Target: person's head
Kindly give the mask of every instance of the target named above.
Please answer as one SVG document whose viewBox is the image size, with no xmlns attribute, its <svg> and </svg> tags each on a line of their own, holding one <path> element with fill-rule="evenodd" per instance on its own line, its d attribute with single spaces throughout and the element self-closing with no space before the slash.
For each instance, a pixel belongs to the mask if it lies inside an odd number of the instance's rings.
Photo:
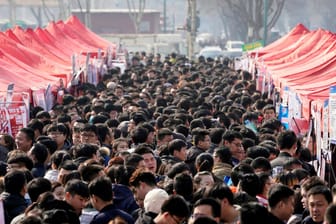
<svg viewBox="0 0 336 224">
<path fill-rule="evenodd" d="M 10 135 L 5 133 L 1 133 L 3 134 L 0 134 L 0 145 L 5 147 L 10 151 L 14 150 L 16 146 L 15 143 L 15 139 Z"/>
<path fill-rule="evenodd" d="M 15 137 L 15 141 L 16 147 L 18 150 L 21 150 L 27 153 L 33 144 L 35 136 L 34 134 L 34 130 L 30 128 L 21 128 Z"/>
<path fill-rule="evenodd" d="M 51 191 L 53 195 L 56 198 L 54 199 L 60 200 L 64 200 L 65 193 L 64 190 L 65 190 L 63 185 L 59 182 L 53 182 L 52 185 Z"/>
<path fill-rule="evenodd" d="M 176 195 L 172 195 L 163 203 L 161 207 L 161 211 L 158 216 L 154 219 L 154 222 L 158 224 L 171 223 L 177 223 L 175 224 L 181 223 L 186 220 L 189 216 L 190 212 L 189 207 L 186 201 L 183 197 Z"/>
<path fill-rule="evenodd" d="M 58 169 L 61 164 L 67 160 L 71 160 L 71 156 L 70 155 L 67 151 L 63 150 L 62 150 L 54 152 L 50 157 L 50 162 L 52 170 L 53 169 Z"/>
<path fill-rule="evenodd" d="M 88 183 L 89 183 L 94 179 L 99 176 L 103 176 L 105 175 L 104 171 L 104 167 L 102 165 L 96 164 L 88 164 L 84 163 L 79 166 L 79 169 L 78 169 L 82 180 Z"/>
<path fill-rule="evenodd" d="M 313 176 L 308 178 L 301 184 L 301 193 L 302 197 L 301 201 L 304 208 L 308 208 L 307 194 L 310 189 L 315 186 L 324 185 L 326 185 L 326 182 L 319 177 L 317 176 Z"/>
<path fill-rule="evenodd" d="M 131 154 L 125 157 L 124 161 L 124 165 L 127 166 L 131 166 L 135 168 L 136 169 L 146 169 L 146 165 L 145 164 L 144 159 L 141 155 L 134 153 Z"/>
<path fill-rule="evenodd" d="M 111 180 L 107 177 L 98 177 L 93 180 L 90 183 L 88 188 L 89 188 L 90 199 L 93 206 L 95 208 L 99 211 L 108 204 L 111 204 L 113 199 L 112 185 Z"/>
<path fill-rule="evenodd" d="M 151 190 L 155 188 L 156 188 L 156 180 L 154 175 L 152 172 L 141 170 L 143 169 L 137 169 L 132 175 L 129 182 L 131 183 L 129 184 L 133 187 L 135 196 L 137 200 L 143 201 L 145 197 L 146 194 Z"/>
<path fill-rule="evenodd" d="M 330 204 L 325 213 L 324 220 L 324 224 L 336 224 L 336 205 L 334 204 Z"/>
<path fill-rule="evenodd" d="M 204 216 L 209 217 L 216 221 L 218 223 L 219 223 L 221 214 L 221 208 L 220 203 L 216 200 L 212 198 L 201 198 L 203 199 L 199 199 L 194 205 L 193 213 L 192 214 L 191 218 L 192 220 L 196 220 L 198 217 L 202 217 Z"/>
<path fill-rule="evenodd" d="M 28 124 L 27 127 L 31 128 L 34 130 L 34 134 L 35 140 L 38 136 L 42 135 L 44 126 L 43 122 L 42 122 L 39 120 L 35 118 L 36 119 L 31 119 Z"/>
<path fill-rule="evenodd" d="M 290 130 L 285 130 L 287 131 L 282 132 L 278 135 L 277 142 L 278 146 L 281 151 L 287 151 L 292 155 L 294 155 L 296 150 L 297 144 L 297 138 L 296 133 Z"/>
<path fill-rule="evenodd" d="M 276 118 L 276 111 L 274 106 L 270 104 L 268 104 L 264 106 L 263 109 L 263 116 L 264 120 L 268 120 L 274 118 Z"/>
<path fill-rule="evenodd" d="M 132 142 L 137 145 L 143 143 L 145 143 L 147 139 L 148 135 L 148 130 L 146 128 L 139 126 L 135 127 L 131 132 L 130 134 L 131 136 Z"/>
<path fill-rule="evenodd" d="M 254 173 L 254 169 L 249 165 L 247 164 L 241 163 L 237 165 L 232 169 L 231 176 L 232 184 L 235 186 L 237 186 L 239 182 L 241 176 L 248 173 Z"/>
<path fill-rule="evenodd" d="M 314 222 L 318 223 L 324 221 L 324 216 L 328 207 L 332 202 L 332 195 L 330 189 L 326 186 L 319 185 L 321 186 L 316 186 L 311 188 L 308 192 L 307 195 L 307 199 L 310 215 Z"/>
<path fill-rule="evenodd" d="M 89 190 L 87 184 L 80 180 L 76 179 L 68 181 L 65 187 L 65 201 L 73 207 L 73 208 L 76 212 L 76 214 L 80 215 L 83 208 L 84 208 L 89 197 Z M 106 188 L 105 191 L 107 190 Z"/>
<path fill-rule="evenodd" d="M 249 195 L 253 197 L 255 197 L 258 193 L 260 186 L 260 182 L 258 176 L 254 173 L 249 173 L 242 175 L 240 178 L 239 184 L 239 189 L 245 192 Z"/>
<path fill-rule="evenodd" d="M 196 173 L 196 175 L 194 176 L 195 190 L 197 190 L 201 188 L 211 188 L 214 184 L 214 179 L 212 173 L 208 171 L 203 171 Z"/>
<path fill-rule="evenodd" d="M 168 143 L 168 148 L 169 154 L 177 158 L 182 161 L 185 161 L 187 157 L 187 145 L 185 141 L 180 139 L 175 139 Z"/>
<path fill-rule="evenodd" d="M 113 153 L 116 153 L 121 151 L 128 150 L 129 148 L 129 143 L 128 139 L 124 138 L 117 138 L 119 139 L 115 139 L 112 144 L 112 149 Z"/>
<path fill-rule="evenodd" d="M 271 174 L 272 170 L 271 164 L 270 164 L 269 160 L 263 157 L 258 157 L 254 159 L 253 160 L 251 163 L 252 168 L 254 169 L 255 173 L 266 173 L 264 172 Z"/>
<path fill-rule="evenodd" d="M 7 166 L 7 170 L 16 169 L 26 169 L 30 171 L 33 167 L 33 161 L 25 152 L 18 150 L 12 150 L 8 155 Z"/>
<path fill-rule="evenodd" d="M 242 143 L 243 138 L 241 134 L 239 132 L 231 130 L 227 130 L 223 135 L 223 144 L 229 148 L 232 154 L 232 157 L 237 158 L 235 159 L 242 160 L 244 157 L 244 149 Z"/>
<path fill-rule="evenodd" d="M 188 174 L 184 173 L 179 173 L 181 174 L 177 174 L 174 178 L 173 185 L 173 189 L 174 193 L 183 196 L 186 200 L 190 201 L 192 199 L 192 195 L 194 191 L 193 181 L 192 177 Z"/>
<path fill-rule="evenodd" d="M 64 160 L 60 165 L 58 169 L 59 171 L 57 178 L 57 181 L 63 184 L 64 186 L 65 182 L 65 176 L 72 172 L 72 171 L 76 171 L 78 167 L 72 160 Z"/>
<path fill-rule="evenodd" d="M 48 150 L 46 146 L 40 143 L 35 143 L 31 148 L 28 153 L 28 156 L 33 160 L 34 164 L 38 163 L 39 164 L 44 164 L 46 161 L 49 155 L 49 154 Z"/>
<path fill-rule="evenodd" d="M 290 172 L 280 172 L 275 178 L 275 182 L 284 184 L 292 189 L 296 189 L 299 185 L 299 181 L 297 177 L 296 177 L 294 173 Z"/>
<path fill-rule="evenodd" d="M 80 144 L 74 147 L 73 153 L 74 159 L 84 158 L 85 160 L 88 159 L 97 159 L 98 149 L 99 149 L 97 145 L 93 144 L 92 144 L 82 143 L 84 144 Z"/>
<path fill-rule="evenodd" d="M 173 133 L 170 129 L 166 128 L 162 128 L 158 131 L 157 136 L 157 146 L 164 145 L 164 144 L 168 144 L 169 142 L 173 140 Z"/>
<path fill-rule="evenodd" d="M 60 150 L 63 146 L 65 141 L 66 140 L 69 133 L 68 128 L 65 124 L 59 123 L 57 124 L 52 124 L 48 127 L 47 131 L 47 135 L 53 140 L 57 143 L 58 150 L 59 148 Z"/>
<path fill-rule="evenodd" d="M 266 198 L 268 197 L 268 194 L 269 190 L 274 183 L 274 182 L 270 174 L 266 172 L 267 173 L 264 172 L 257 174 L 259 179 L 259 188 L 258 193 Z"/>
<path fill-rule="evenodd" d="M 250 203 L 245 203 L 241 206 L 240 213 L 240 219 L 239 217 L 240 224 L 245 224 L 268 223 L 270 222 L 269 215 L 267 208 L 260 204 L 256 202 L 248 202 Z"/>
<path fill-rule="evenodd" d="M 195 164 L 196 169 L 198 172 L 203 171 L 207 171 L 211 172 L 213 168 L 214 164 L 214 159 L 210 153 L 207 153 L 205 152 L 200 154 L 196 157 Z"/>
<path fill-rule="evenodd" d="M 167 200 L 169 197 L 168 193 L 164 190 L 159 188 L 157 188 L 149 191 L 146 195 L 144 199 L 144 208 L 145 212 L 152 212 L 158 214 L 159 214 L 161 210 L 161 207 L 165 200 Z"/>
<path fill-rule="evenodd" d="M 147 169 L 149 171 L 153 173 L 156 173 L 157 167 L 157 162 L 155 157 L 154 154 L 153 150 L 149 147 L 145 145 L 139 145 L 134 151 L 134 153 L 136 153 L 140 155 L 144 158 L 144 162 Z"/>
<path fill-rule="evenodd" d="M 193 140 L 195 145 L 196 146 L 204 151 L 208 150 L 211 144 L 211 140 L 210 138 L 209 131 L 208 131 L 204 129 L 199 129 L 197 128 L 192 131 Z"/>
<path fill-rule="evenodd" d="M 32 202 L 35 202 L 42 193 L 51 191 L 52 185 L 51 187 L 51 183 L 48 179 L 40 177 L 37 177 L 32 180 L 27 184 L 27 188 L 29 196 Z"/>
<path fill-rule="evenodd" d="M 222 138 L 225 131 L 225 129 L 223 128 L 212 128 L 210 131 L 209 136 L 210 134 L 211 142 L 217 145 L 220 145 L 221 141 L 222 143 L 223 138 Z"/>
<path fill-rule="evenodd" d="M 26 187 L 27 183 L 25 174 L 23 171 L 14 169 L 14 170 L 9 171 L 5 176 L 4 179 L 4 190 L 10 194 L 19 194 L 23 196 L 25 195 L 26 191 Z"/>
<path fill-rule="evenodd" d="M 99 142 L 98 135 L 98 131 L 96 125 L 86 123 L 82 129 L 81 128 L 80 135 L 81 143 L 98 144 Z"/>
<path fill-rule="evenodd" d="M 213 155 L 215 164 L 220 163 L 224 163 L 231 164 L 232 162 L 232 154 L 229 148 L 225 146 L 221 146 L 223 147 L 218 147 L 214 149 L 214 153 Z"/>
<path fill-rule="evenodd" d="M 294 191 L 287 186 L 286 186 L 282 184 L 276 184 L 270 188 L 268 196 L 268 200 L 271 213 L 281 220 L 288 220 L 292 214 L 294 210 Z"/>
<path fill-rule="evenodd" d="M 81 120 L 77 120 L 73 123 L 72 130 L 72 141 L 74 145 L 80 144 L 81 143 L 81 139 L 80 134 L 81 130 L 84 126 L 86 122 L 87 121 L 83 120 L 79 119 Z"/>
</svg>

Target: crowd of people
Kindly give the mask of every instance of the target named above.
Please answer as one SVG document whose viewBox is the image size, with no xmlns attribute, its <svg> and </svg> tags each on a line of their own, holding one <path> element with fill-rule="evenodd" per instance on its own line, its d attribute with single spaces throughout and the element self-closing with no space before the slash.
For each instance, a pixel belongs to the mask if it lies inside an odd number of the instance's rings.
<svg viewBox="0 0 336 224">
<path fill-rule="evenodd" d="M 246 71 L 232 69 L 232 61 L 227 58 L 215 60 L 201 57 L 194 61 L 174 53 L 164 58 L 142 52 L 131 58 L 126 70 L 122 71 L 117 67 L 108 69 L 96 86 L 85 82 L 66 90 L 61 103 L 56 104 L 50 112 L 38 107 L 32 108 L 28 126 L 20 129 L 15 137 L 4 133 L 0 133 L 0 196 L 3 207 L 0 216 L 4 218 L 6 224 L 66 224 L 97 224 L 120 223 L 157 224 L 204 223 L 253 224 L 284 223 L 291 224 L 336 223 L 336 188 L 318 176 L 314 167 L 310 163 L 315 153 L 314 145 L 307 144 L 291 130 L 286 130 L 277 118 L 275 102 L 257 90 L 253 74 Z"/>
</svg>

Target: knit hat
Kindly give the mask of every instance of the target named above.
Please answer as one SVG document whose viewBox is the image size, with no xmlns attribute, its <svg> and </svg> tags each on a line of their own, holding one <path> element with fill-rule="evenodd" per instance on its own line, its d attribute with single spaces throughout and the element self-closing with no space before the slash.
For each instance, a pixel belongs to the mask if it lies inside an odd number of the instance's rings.
<svg viewBox="0 0 336 224">
<path fill-rule="evenodd" d="M 152 212 L 158 214 L 161 212 L 161 207 L 164 201 L 168 199 L 169 195 L 168 194 L 165 190 L 157 188 L 148 192 L 145 197 L 144 202 L 144 206 L 145 212 Z"/>
</svg>

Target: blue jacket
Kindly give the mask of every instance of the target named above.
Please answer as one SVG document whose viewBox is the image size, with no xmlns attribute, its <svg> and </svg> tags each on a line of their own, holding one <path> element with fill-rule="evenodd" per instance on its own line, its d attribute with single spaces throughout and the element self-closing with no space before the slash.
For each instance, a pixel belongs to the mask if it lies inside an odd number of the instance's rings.
<svg viewBox="0 0 336 224">
<path fill-rule="evenodd" d="M 132 191 L 127 186 L 120 184 L 112 184 L 113 196 L 113 204 L 115 208 L 122 210 L 130 214 L 134 211 L 139 208 L 139 207 L 134 198 Z"/>
<path fill-rule="evenodd" d="M 119 216 L 120 217 L 125 220 L 128 224 L 134 224 L 134 220 L 133 219 L 130 215 L 123 211 L 115 208 L 113 204 L 110 204 L 105 207 L 96 215 L 94 217 L 90 224 L 108 224 L 109 222 L 110 221 Z"/>
</svg>

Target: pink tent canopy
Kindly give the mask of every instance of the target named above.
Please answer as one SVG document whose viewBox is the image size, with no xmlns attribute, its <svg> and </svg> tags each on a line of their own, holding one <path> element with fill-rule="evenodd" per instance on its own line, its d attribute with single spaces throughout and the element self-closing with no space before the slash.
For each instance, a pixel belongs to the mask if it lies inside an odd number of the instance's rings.
<svg viewBox="0 0 336 224">
<path fill-rule="evenodd" d="M 308 119 L 310 111 L 309 108 L 311 100 L 320 102 L 329 97 L 329 87 L 336 85 L 336 35 L 326 30 L 320 29 L 310 32 L 300 24 L 284 37 L 270 45 L 260 50 L 259 57 L 257 59 L 257 66 L 263 66 L 271 75 L 272 79 L 277 87 L 282 87 L 287 86 L 296 92 L 303 101 L 304 116 Z"/>
<path fill-rule="evenodd" d="M 49 84 L 58 84 L 60 77 L 65 79 L 65 84 L 68 80 L 72 70 L 72 63 L 71 58 L 74 54 L 78 55 L 89 52 L 93 55 L 97 55 L 98 51 L 104 52 L 108 48 L 115 49 L 115 45 L 99 37 L 84 26 L 76 17 L 72 16 L 65 22 L 61 21 L 57 22 L 51 22 L 46 29 L 37 28 L 36 30 L 29 29 L 25 30 L 18 27 L 4 32 L 0 32 L 0 43 L 1 47 L 0 54 L 0 87 L 2 91 L 6 90 L 9 83 L 15 83 L 15 90 L 28 90 L 34 87 L 45 87 Z M 85 57 L 83 56 L 76 61 L 81 63 L 85 61 Z"/>
</svg>

